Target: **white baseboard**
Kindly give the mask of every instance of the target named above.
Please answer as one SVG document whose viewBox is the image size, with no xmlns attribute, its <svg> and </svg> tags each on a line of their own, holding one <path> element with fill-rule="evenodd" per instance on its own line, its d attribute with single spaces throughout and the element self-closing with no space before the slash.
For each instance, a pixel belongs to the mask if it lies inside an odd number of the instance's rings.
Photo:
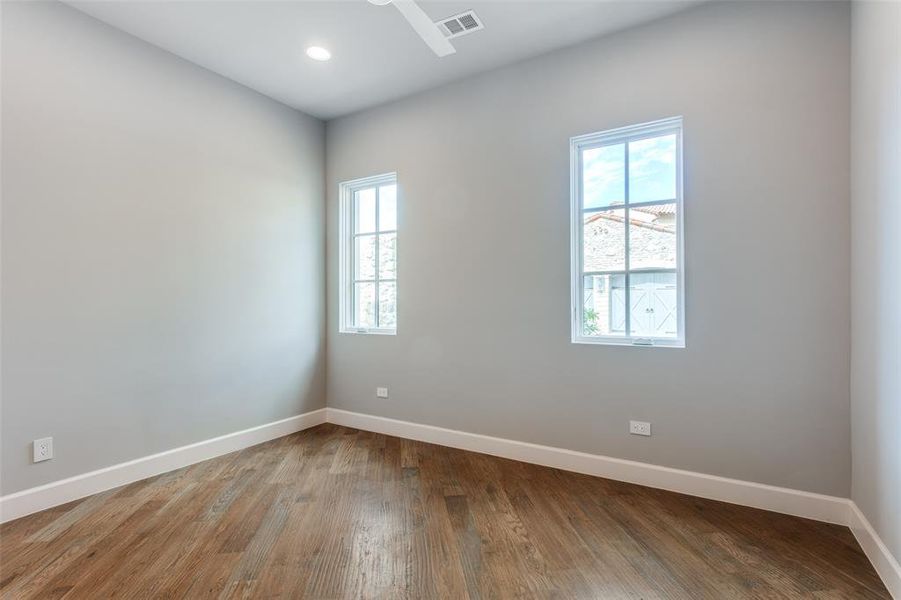
<svg viewBox="0 0 901 600">
<path fill-rule="evenodd" d="M 898 561 L 891 553 L 854 501 L 850 503 L 849 520 L 848 525 L 865 553 L 881 578 L 892 597 L 901 600 L 901 566 Z"/>
<path fill-rule="evenodd" d="M 173 470 L 287 435 L 326 422 L 326 410 L 324 408 L 162 452 L 0 497 L 0 523 L 8 521 L 110 489 Z"/>
<path fill-rule="evenodd" d="M 843 525 L 848 525 L 849 499 L 733 479 L 628 460 L 476 434 L 331 408 L 326 408 L 328 422 L 364 430 L 473 451 L 530 463 L 732 503 Z"/>
</svg>

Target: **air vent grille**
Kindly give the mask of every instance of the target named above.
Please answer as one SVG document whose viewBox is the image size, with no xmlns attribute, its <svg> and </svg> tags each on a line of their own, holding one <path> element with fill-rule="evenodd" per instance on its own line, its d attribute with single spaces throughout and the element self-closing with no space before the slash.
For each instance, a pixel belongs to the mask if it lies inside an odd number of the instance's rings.
<svg viewBox="0 0 901 600">
<path fill-rule="evenodd" d="M 484 26 L 477 16 L 474 11 L 471 10 L 466 12 L 443 19 L 439 20 L 437 23 L 448 38 L 454 38 L 483 29 Z"/>
<path fill-rule="evenodd" d="M 464 29 L 469 30 L 478 27 L 478 23 L 474 18 L 473 14 L 465 14 L 457 19 L 461 25 L 463 25 Z"/>
</svg>

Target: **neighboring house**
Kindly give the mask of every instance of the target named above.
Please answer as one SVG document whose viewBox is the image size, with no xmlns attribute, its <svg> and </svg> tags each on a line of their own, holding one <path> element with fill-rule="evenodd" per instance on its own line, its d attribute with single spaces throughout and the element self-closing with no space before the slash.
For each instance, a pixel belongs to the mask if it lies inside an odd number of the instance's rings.
<svg viewBox="0 0 901 600">
<path fill-rule="evenodd" d="M 635 336 L 674 337 L 677 333 L 677 294 L 676 267 L 677 245 L 675 203 L 630 209 L 629 218 L 631 330 Z M 626 276 L 615 271 L 625 271 L 626 228 L 624 208 L 588 214 L 585 220 L 583 236 L 585 282 L 584 290 L 585 321 L 583 325 L 585 335 L 611 335 L 624 334 L 626 327 L 625 291 Z"/>
</svg>

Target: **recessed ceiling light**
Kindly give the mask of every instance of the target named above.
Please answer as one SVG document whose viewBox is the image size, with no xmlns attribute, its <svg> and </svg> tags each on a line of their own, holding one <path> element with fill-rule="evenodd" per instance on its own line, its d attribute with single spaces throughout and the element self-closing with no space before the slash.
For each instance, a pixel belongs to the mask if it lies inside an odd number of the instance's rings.
<svg viewBox="0 0 901 600">
<path fill-rule="evenodd" d="M 326 49 L 322 47 L 316 46 L 312 46 L 306 49 L 306 54 L 311 58 L 318 61 L 328 61 L 331 57 L 331 53 Z"/>
</svg>

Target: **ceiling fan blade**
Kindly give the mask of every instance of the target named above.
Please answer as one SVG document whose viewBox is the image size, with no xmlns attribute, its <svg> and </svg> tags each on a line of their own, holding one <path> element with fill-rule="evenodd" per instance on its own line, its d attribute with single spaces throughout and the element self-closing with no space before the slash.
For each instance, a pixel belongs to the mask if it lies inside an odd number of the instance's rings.
<svg viewBox="0 0 901 600">
<path fill-rule="evenodd" d="M 425 42 L 440 58 L 456 52 L 454 47 L 428 15 L 412 0 L 394 0 L 390 2 L 396 7 Z"/>
</svg>

